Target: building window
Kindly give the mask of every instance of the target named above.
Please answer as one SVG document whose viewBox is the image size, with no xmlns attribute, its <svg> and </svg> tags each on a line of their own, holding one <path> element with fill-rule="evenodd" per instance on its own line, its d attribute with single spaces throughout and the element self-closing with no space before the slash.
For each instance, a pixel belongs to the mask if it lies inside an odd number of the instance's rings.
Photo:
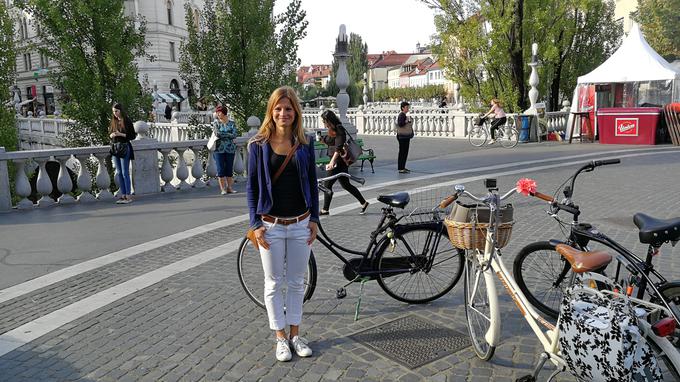
<svg viewBox="0 0 680 382">
<path fill-rule="evenodd" d="M 24 18 L 22 21 L 23 28 L 24 34 L 24 39 L 27 39 L 28 37 L 28 29 L 27 20 Z"/>
<path fill-rule="evenodd" d="M 27 55 L 26 53 L 23 54 L 24 66 L 24 70 L 27 71 L 29 70 L 29 65 Z"/>
<path fill-rule="evenodd" d="M 167 12 L 168 24 L 169 25 L 173 25 L 173 21 L 172 12 L 173 9 L 172 2 L 168 0 L 166 3 Z"/>
<path fill-rule="evenodd" d="M 27 54 L 28 60 L 28 70 L 32 70 L 33 69 L 32 66 L 32 58 L 30 53 Z"/>
<path fill-rule="evenodd" d="M 175 62 L 176 61 L 175 52 L 175 43 L 173 42 L 169 42 L 169 46 L 170 60 L 171 62 Z"/>
</svg>

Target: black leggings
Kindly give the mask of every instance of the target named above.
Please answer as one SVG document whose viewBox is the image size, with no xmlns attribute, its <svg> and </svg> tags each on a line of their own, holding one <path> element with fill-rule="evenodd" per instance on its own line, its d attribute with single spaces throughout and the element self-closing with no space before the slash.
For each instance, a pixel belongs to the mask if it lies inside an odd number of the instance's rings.
<svg viewBox="0 0 680 382">
<path fill-rule="evenodd" d="M 403 138 L 397 137 L 399 145 L 398 158 L 398 165 L 397 163 L 398 170 L 402 170 L 406 169 L 406 163 L 409 151 L 410 142 L 410 138 Z"/>
<path fill-rule="evenodd" d="M 357 199 L 362 205 L 366 203 L 366 201 L 360 192 L 355 186 L 351 184 L 349 179 L 345 177 L 340 177 L 340 178 L 328 181 L 325 182 L 325 187 L 329 189 L 331 193 L 324 192 L 324 197 L 323 210 L 328 211 L 332 200 L 332 188 L 336 180 L 339 180 L 341 187 L 347 191 Z M 327 172 L 327 176 L 332 176 L 341 173 L 348 173 L 348 165 L 339 157 L 335 168 Z"/>
<path fill-rule="evenodd" d="M 500 118 L 494 119 L 492 123 L 490 128 L 491 138 L 495 140 L 496 131 L 498 128 L 506 123 L 507 119 L 506 117 L 502 117 Z"/>
</svg>

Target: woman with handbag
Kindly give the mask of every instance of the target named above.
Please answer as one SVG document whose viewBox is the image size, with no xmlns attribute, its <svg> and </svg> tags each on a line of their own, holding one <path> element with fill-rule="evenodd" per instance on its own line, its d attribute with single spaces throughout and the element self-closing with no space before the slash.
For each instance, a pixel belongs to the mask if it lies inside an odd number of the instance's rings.
<svg viewBox="0 0 680 382">
<path fill-rule="evenodd" d="M 216 138 L 214 150 L 212 154 L 216 164 L 218 181 L 222 195 L 237 193 L 233 188 L 234 181 L 233 176 L 233 165 L 235 156 L 236 148 L 234 141 L 238 134 L 235 123 L 228 118 L 228 110 L 226 106 L 216 106 L 215 113 L 217 118 L 212 125 L 213 133 Z"/>
<path fill-rule="evenodd" d="M 313 138 L 306 136 L 302 125 L 302 115 L 299 100 L 293 88 L 285 86 L 275 90 L 269 98 L 264 120 L 258 132 L 249 142 L 247 197 L 250 219 L 250 229 L 254 234 L 256 246 L 260 252 L 265 277 L 264 284 L 264 296 L 270 329 L 276 332 L 276 358 L 280 361 L 288 361 L 292 358 L 291 347 L 299 357 L 310 357 L 312 352 L 305 340 L 299 337 L 299 327 L 301 323 L 304 292 L 304 280 L 312 244 L 316 237 L 319 219 L 318 212 L 318 192 Z M 286 326 L 290 327 L 288 337 L 286 333 Z M 283 289 L 287 292 L 284 300 Z"/>
<path fill-rule="evenodd" d="M 130 161 L 134 159 L 134 152 L 130 142 L 136 138 L 136 134 L 132 122 L 123 110 L 121 103 L 115 103 L 112 108 L 113 116 L 109 128 L 109 136 L 111 139 L 111 150 L 112 160 L 116 170 L 116 176 L 120 190 L 120 198 L 115 202 L 118 204 L 127 204 L 132 202 L 131 191 Z"/>
<path fill-rule="evenodd" d="M 327 176 L 332 176 L 341 173 L 348 173 L 348 165 L 344 159 L 345 144 L 347 141 L 347 133 L 339 119 L 333 111 L 329 110 L 325 110 L 321 115 L 324 125 L 328 130 L 328 134 L 323 136 L 322 140 L 328 147 L 328 154 L 331 158 L 329 163 L 326 166 Z M 341 186 L 358 200 L 361 206 L 360 214 L 364 214 L 369 204 L 355 186 L 350 183 L 349 179 L 342 177 L 337 179 L 326 181 L 325 186 L 330 192 L 324 192 L 324 202 L 323 207 L 318 214 L 323 215 L 328 215 L 333 194 L 332 187 L 336 180 L 339 180 Z"/>
<path fill-rule="evenodd" d="M 400 105 L 400 112 L 397 118 L 396 125 L 397 139 L 399 144 L 398 161 L 398 173 L 410 173 L 410 170 L 406 168 L 406 163 L 409 151 L 410 141 L 414 136 L 414 132 L 412 126 L 413 121 L 411 117 L 406 115 L 408 114 L 410 108 L 410 104 L 404 100 Z"/>
</svg>

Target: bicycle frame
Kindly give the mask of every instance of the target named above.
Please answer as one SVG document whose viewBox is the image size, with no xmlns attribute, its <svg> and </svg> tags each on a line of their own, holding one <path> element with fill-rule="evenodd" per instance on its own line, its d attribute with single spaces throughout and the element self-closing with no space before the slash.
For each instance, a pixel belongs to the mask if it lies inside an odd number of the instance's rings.
<svg viewBox="0 0 680 382">
<path fill-rule="evenodd" d="M 496 231 L 494 221 L 497 217 L 498 210 L 495 206 L 515 192 L 514 188 L 502 197 L 492 193 L 487 197 L 496 199 L 489 204 L 492 210 L 484 253 L 476 252 L 475 257 L 479 264 L 483 267 L 489 301 L 491 323 L 495 321 L 498 325 L 490 325 L 489 329 L 484 338 L 490 346 L 495 346 L 499 343 L 501 330 L 500 311 L 497 291 L 492 272 L 496 275 L 544 348 L 546 358 L 558 367 L 566 368 L 568 364 L 558 355 L 559 349 L 559 317 L 556 326 L 546 320 L 533 308 L 517 285 L 514 279 L 503 262 L 501 253 L 494 247 Z M 477 287 L 478 280 L 475 280 L 474 291 Z M 470 194 L 465 193 L 474 199 L 481 201 Z"/>
</svg>

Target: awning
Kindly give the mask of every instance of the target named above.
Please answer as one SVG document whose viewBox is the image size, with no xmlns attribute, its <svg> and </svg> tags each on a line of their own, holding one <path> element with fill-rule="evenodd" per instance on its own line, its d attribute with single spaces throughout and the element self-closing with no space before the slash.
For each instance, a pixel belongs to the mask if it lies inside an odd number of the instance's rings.
<svg viewBox="0 0 680 382">
<path fill-rule="evenodd" d="M 180 95 L 179 95 L 171 93 L 155 93 L 155 99 L 158 100 L 162 100 L 166 102 L 171 103 L 176 102 L 181 103 L 184 99 L 185 98 Z"/>
<path fill-rule="evenodd" d="M 44 104 L 40 102 L 35 98 L 31 98 L 33 99 L 28 99 L 19 103 L 19 106 L 21 106 L 32 103 L 35 101 L 37 101 L 37 103 L 41 105 Z"/>
</svg>

